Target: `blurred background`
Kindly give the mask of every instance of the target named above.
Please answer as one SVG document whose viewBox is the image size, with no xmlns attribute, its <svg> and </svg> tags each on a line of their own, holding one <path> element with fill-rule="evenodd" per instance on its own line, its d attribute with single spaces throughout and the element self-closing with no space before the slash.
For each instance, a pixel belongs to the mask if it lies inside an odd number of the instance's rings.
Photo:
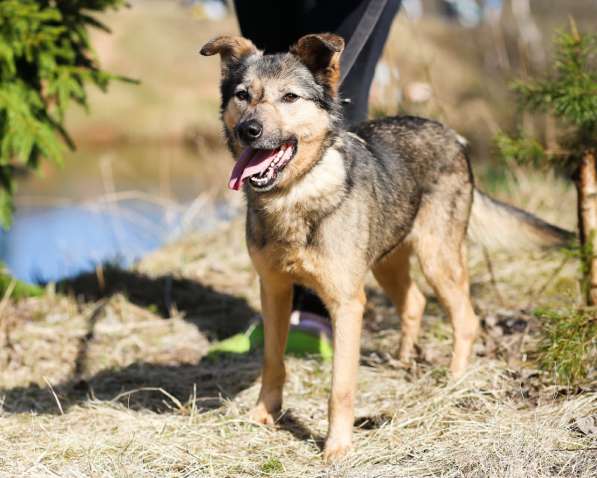
<svg viewBox="0 0 597 478">
<path fill-rule="evenodd" d="M 90 89 L 90 113 L 73 105 L 68 112 L 66 125 L 78 148 L 68 153 L 62 167 L 44 161 L 39 174 L 21 177 L 16 196 L 16 209 L 11 229 L 0 233 L 0 258 L 15 277 L 33 283 L 57 281 L 108 262 L 127 266 L 152 250 L 192 232 L 208 231 L 242 212 L 242 195 L 225 189 L 232 161 L 224 147 L 219 120 L 219 61 L 198 56 L 199 47 L 213 36 L 239 32 L 232 8 L 217 0 L 130 0 L 128 8 L 100 16 L 113 32 L 95 31 L 91 38 L 104 69 L 139 80 L 139 84 L 112 82 L 107 94 Z M 471 141 L 474 169 L 483 188 L 511 202 L 533 206 L 534 191 L 543 180 L 520 168 L 505 168 L 495 153 L 494 139 L 497 132 L 531 132 L 548 144 L 556 140 L 556 126 L 549 117 L 522 115 L 509 88 L 510 81 L 545 72 L 552 53 L 552 40 L 557 29 L 566 28 L 571 15 L 583 31 L 593 31 L 597 22 L 597 1 L 593 0 L 405 0 L 391 32 L 382 61 L 378 65 L 371 93 L 370 116 L 405 113 L 440 119 Z M 554 192 L 553 203 L 545 205 L 545 217 L 571 228 L 575 222 L 572 184 L 553 177 L 547 184 Z M 557 204 L 570 205 L 569 214 L 562 215 Z M 517 182 L 517 197 L 511 197 L 511 182 Z"/>
</svg>

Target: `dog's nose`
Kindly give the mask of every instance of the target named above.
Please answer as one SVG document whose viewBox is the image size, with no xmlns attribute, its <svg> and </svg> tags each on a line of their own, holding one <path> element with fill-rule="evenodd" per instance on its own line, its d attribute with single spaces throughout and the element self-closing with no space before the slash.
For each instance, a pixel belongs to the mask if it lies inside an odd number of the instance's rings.
<svg viewBox="0 0 597 478">
<path fill-rule="evenodd" d="M 252 119 L 254 120 L 249 120 L 242 123 L 238 126 L 238 132 L 241 139 L 248 143 L 249 143 L 259 138 L 262 134 L 263 130 L 262 126 L 259 121 Z"/>
</svg>

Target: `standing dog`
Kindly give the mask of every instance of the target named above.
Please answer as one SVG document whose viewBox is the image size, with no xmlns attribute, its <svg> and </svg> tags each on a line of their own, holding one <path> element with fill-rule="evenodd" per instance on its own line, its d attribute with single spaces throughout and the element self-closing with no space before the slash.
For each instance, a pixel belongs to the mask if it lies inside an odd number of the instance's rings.
<svg viewBox="0 0 597 478">
<path fill-rule="evenodd" d="M 293 282 L 314 289 L 329 309 L 334 326 L 332 387 L 329 403 L 329 429 L 323 457 L 328 461 L 342 457 L 350 448 L 362 316 L 365 302 L 364 279 L 370 269 L 395 305 L 401 320 L 400 359 L 408 359 L 413 352 L 426 300 L 409 274 L 409 257 L 416 254 L 424 274 L 448 313 L 454 332 L 453 355 L 450 368 L 455 377 L 463 374 L 479 327 L 470 299 L 465 244 L 470 217 L 473 228 L 490 226 L 498 234 L 507 234 L 514 224 L 536 242 L 551 245 L 560 244 L 569 234 L 524 212 L 491 199 L 476 190 L 463 141 L 453 131 L 436 122 L 414 117 L 393 117 L 367 122 L 350 132 L 343 128 L 338 94 L 339 60 L 345 42 L 334 34 L 315 34 L 302 37 L 286 54 L 263 55 L 249 40 L 241 37 L 219 37 L 205 44 L 200 54 L 221 56 L 222 119 L 228 146 L 237 160 L 228 185 L 234 189 L 244 188 L 247 200 L 246 234 L 249 253 L 260 278 L 262 308 L 265 330 L 265 344 L 261 391 L 251 417 L 262 423 L 271 424 L 281 407 L 285 372 L 283 360 L 291 310 Z"/>
</svg>

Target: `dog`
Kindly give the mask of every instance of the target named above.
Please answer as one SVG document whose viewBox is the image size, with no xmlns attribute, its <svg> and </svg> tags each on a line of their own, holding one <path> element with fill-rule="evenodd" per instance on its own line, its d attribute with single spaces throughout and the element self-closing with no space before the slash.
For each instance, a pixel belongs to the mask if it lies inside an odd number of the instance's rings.
<svg viewBox="0 0 597 478">
<path fill-rule="evenodd" d="M 251 419 L 264 424 L 272 424 L 281 407 L 285 372 L 283 359 L 291 311 L 293 283 L 301 284 L 317 292 L 331 314 L 334 332 L 331 395 L 329 401 L 329 426 L 323 457 L 328 462 L 342 458 L 351 446 L 361 323 L 365 303 L 364 280 L 369 269 L 395 305 L 401 321 L 400 360 L 408 360 L 413 353 L 425 306 L 425 298 L 409 274 L 410 255 L 418 257 L 423 274 L 444 306 L 453 328 L 453 352 L 450 369 L 454 378 L 463 375 L 480 325 L 470 301 L 465 241 L 468 230 L 485 231 L 485 240 L 501 239 L 515 230 L 532 242 L 551 247 L 568 240 L 571 234 L 523 211 L 494 200 L 475 188 L 465 141 L 452 130 L 435 121 L 409 116 L 390 117 L 369 121 L 349 130 L 343 127 L 339 94 L 340 58 L 345 43 L 340 36 L 324 33 L 305 35 L 286 53 L 264 55 L 246 38 L 225 35 L 205 43 L 200 54 L 221 56 L 221 117 L 227 144 L 236 161 L 229 183 L 230 189 L 243 189 L 247 200 L 246 237 L 249 254 L 259 275 L 265 335 L 261 391 Z"/>
</svg>

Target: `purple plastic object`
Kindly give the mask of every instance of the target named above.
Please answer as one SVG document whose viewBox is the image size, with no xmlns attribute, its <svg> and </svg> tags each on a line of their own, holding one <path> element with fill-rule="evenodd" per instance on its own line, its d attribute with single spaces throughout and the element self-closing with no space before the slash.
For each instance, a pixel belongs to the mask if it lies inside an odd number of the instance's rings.
<svg viewBox="0 0 597 478">
<path fill-rule="evenodd" d="M 328 318 L 308 312 L 298 311 L 292 311 L 292 319 L 294 319 L 295 314 L 299 313 L 298 323 L 294 323 L 294 320 L 291 320 L 290 330 L 302 331 L 317 336 L 324 334 L 330 339 L 332 338 L 333 329 L 332 328 L 331 322 Z M 262 321 L 262 317 L 258 315 L 253 318 L 252 323 L 258 323 Z"/>
</svg>

